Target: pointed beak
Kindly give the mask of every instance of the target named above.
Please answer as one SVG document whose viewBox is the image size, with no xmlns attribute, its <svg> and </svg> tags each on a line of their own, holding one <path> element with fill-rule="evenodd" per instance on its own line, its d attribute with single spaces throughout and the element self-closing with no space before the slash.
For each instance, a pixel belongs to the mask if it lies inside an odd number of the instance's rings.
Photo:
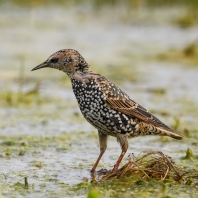
<svg viewBox="0 0 198 198">
<path fill-rule="evenodd" d="M 44 62 L 40 64 L 31 70 L 32 71 L 40 69 L 46 67 L 48 67 L 48 63 L 46 62 Z"/>
</svg>

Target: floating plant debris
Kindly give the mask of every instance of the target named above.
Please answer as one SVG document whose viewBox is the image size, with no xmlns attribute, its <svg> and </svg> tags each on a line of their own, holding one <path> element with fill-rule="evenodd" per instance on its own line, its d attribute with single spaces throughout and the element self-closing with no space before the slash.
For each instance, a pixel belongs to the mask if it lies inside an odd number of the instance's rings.
<svg viewBox="0 0 198 198">
<path fill-rule="evenodd" d="M 154 152 L 150 152 L 144 155 L 137 158 L 135 157 L 133 153 L 129 155 L 128 159 L 128 163 L 126 164 L 115 172 L 108 171 L 104 169 L 98 172 L 99 177 L 103 176 L 97 180 L 96 179 L 96 175 L 93 176 L 93 180 L 95 180 L 95 182 L 101 182 L 107 180 L 117 179 L 127 177 L 135 176 L 139 177 L 143 180 L 145 180 L 154 179 L 163 181 L 168 179 L 172 179 L 175 181 L 182 181 L 186 184 L 193 181 L 192 177 L 193 178 L 198 180 L 198 171 L 188 171 L 176 165 L 171 158 L 160 151 L 156 151 Z"/>
</svg>

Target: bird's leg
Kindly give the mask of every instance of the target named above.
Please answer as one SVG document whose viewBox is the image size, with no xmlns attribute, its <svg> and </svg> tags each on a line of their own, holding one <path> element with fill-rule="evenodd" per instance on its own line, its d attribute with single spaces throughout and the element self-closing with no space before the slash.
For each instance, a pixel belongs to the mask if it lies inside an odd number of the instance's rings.
<svg viewBox="0 0 198 198">
<path fill-rule="evenodd" d="M 121 147 L 122 151 L 115 165 L 114 166 L 113 170 L 111 171 L 117 171 L 120 163 L 121 163 L 122 160 L 124 156 L 127 151 L 128 147 L 128 143 L 127 136 L 126 136 L 122 134 L 118 134 L 117 136 L 117 140 Z"/>
<path fill-rule="evenodd" d="M 98 131 L 99 140 L 100 148 L 100 152 L 99 156 L 94 165 L 91 171 L 91 173 L 94 173 L 97 166 L 99 162 L 107 147 L 107 135 L 102 133 L 103 132 Z"/>
</svg>

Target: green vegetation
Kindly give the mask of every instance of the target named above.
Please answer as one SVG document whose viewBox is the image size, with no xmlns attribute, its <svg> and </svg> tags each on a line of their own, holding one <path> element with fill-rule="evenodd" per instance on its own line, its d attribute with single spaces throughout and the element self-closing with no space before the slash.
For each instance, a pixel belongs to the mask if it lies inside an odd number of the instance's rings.
<svg viewBox="0 0 198 198">
<path fill-rule="evenodd" d="M 82 142 L 85 147 L 86 138 L 94 142 L 95 145 L 97 141 L 97 136 L 96 132 L 91 133 L 79 132 L 74 134 L 68 133 L 61 133 L 60 135 L 42 136 L 32 136 L 28 135 L 16 136 L 1 136 L 0 151 L 2 159 L 13 160 L 17 159 L 22 161 L 26 160 L 30 169 L 17 174 L 11 171 L 9 175 L 5 174 L 5 177 L 10 177 L 11 175 L 15 177 L 15 181 L 10 181 L 9 186 L 4 186 L 4 190 L 11 192 L 13 188 L 17 194 L 17 192 L 22 195 L 42 193 L 43 188 L 48 189 L 52 185 L 57 186 L 56 195 L 60 195 L 67 192 L 67 196 L 78 195 L 83 195 L 87 194 L 87 197 L 95 198 L 100 197 L 117 197 L 130 195 L 131 196 L 140 196 L 144 197 L 153 196 L 165 196 L 174 197 L 175 194 L 181 194 L 186 198 L 192 191 L 196 197 L 198 192 L 196 183 L 197 181 L 196 170 L 194 169 L 198 168 L 198 161 L 191 149 L 187 149 L 186 156 L 181 158 L 182 161 L 175 164 L 171 159 L 164 155 L 160 159 L 151 155 L 150 160 L 140 156 L 137 158 L 133 158 L 137 161 L 130 161 L 121 169 L 123 172 L 113 175 L 111 174 L 104 177 L 104 179 L 92 178 L 92 182 L 90 183 L 87 178 L 83 178 L 83 181 L 75 185 L 69 186 L 63 181 L 58 176 L 59 171 L 55 167 L 60 165 L 65 168 L 65 173 L 67 176 L 67 159 L 64 160 L 58 157 L 58 160 L 53 161 L 54 166 L 52 170 L 51 170 L 53 174 L 48 173 L 51 168 L 51 164 L 50 160 L 46 158 L 49 152 L 53 153 L 53 156 L 63 155 L 67 153 L 72 154 L 73 158 L 81 151 L 74 152 L 78 149 Z M 82 159 L 78 159 L 77 165 L 73 165 L 72 169 L 77 171 L 91 168 L 92 158 L 88 163 L 90 164 L 83 163 Z M 178 182 L 174 172 L 177 169 L 180 173 L 189 171 L 189 174 L 181 174 L 181 176 L 185 178 Z M 164 164 L 166 160 L 174 168 L 167 169 L 168 165 Z M 94 145 L 90 145 L 89 149 L 85 149 L 87 154 Z M 195 138 L 188 138 L 188 144 L 193 141 L 191 140 Z M 186 151 L 176 151 L 181 154 Z M 182 169 L 178 169 L 177 164 L 179 164 Z M 191 160 L 190 165 L 186 159 Z M 196 149 L 196 144 L 191 146 Z M 51 189 L 51 194 L 56 193 Z M 170 141 L 165 144 L 173 144 Z M 136 163 L 132 167 L 130 163 Z M 77 174 L 73 171 L 73 177 Z M 149 158 L 149 154 L 144 156 Z M 107 165 L 109 169 L 112 165 Z M 43 174 L 39 175 L 40 170 Z M 19 154 L 23 151 L 23 155 Z M 126 170 L 127 166 L 130 170 Z M 78 141 L 80 137 L 81 142 Z M 65 147 L 68 149 L 61 149 Z M 134 170 L 130 169 L 131 166 Z M 57 157 L 52 157 L 56 159 Z M 163 177 L 160 176 L 161 173 Z"/>
<path fill-rule="evenodd" d="M 161 0 L 147 0 L 149 1 L 143 0 L 126 0 L 122 2 L 121 2 L 118 0 L 79 0 L 75 0 L 71 3 L 71 1 L 67 0 L 55 0 L 57 1 L 51 0 L 31 0 L 27 1 L 23 0 L 11 0 L 11 2 L 16 4 L 19 5 L 38 5 L 55 4 L 88 4 L 90 3 L 96 5 L 94 6 L 109 5 L 115 6 L 117 5 L 124 4 L 128 6 L 136 6 L 144 4 L 144 5 L 152 7 L 155 6 L 170 6 L 174 5 L 175 6 L 180 5 L 191 6 L 198 6 L 198 1 L 196 0 L 192 0 L 188 1 L 184 0 L 169 0 L 165 1 Z M 0 1 L 2 4 L 3 2 L 3 0 Z"/>
<path fill-rule="evenodd" d="M 164 53 L 158 54 L 156 58 L 162 61 L 170 61 L 179 63 L 184 65 L 197 66 L 198 66 L 198 41 L 196 40 L 192 43 L 188 44 L 182 49 L 171 49 L 168 51 Z"/>
<path fill-rule="evenodd" d="M 94 189 L 91 189 L 88 193 L 88 194 L 87 198 L 99 198 L 99 195 L 97 190 L 93 188 Z"/>
<path fill-rule="evenodd" d="M 195 155 L 191 149 L 189 147 L 186 151 L 186 156 L 185 156 L 180 159 L 194 160 L 192 159 L 196 156 Z"/>
</svg>

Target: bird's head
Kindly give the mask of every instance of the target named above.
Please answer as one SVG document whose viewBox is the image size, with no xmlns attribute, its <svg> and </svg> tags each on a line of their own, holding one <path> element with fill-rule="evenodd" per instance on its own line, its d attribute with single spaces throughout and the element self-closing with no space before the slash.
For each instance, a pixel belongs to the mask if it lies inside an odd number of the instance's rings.
<svg viewBox="0 0 198 198">
<path fill-rule="evenodd" d="M 51 55 L 48 59 L 39 65 L 32 69 L 32 71 L 46 67 L 53 68 L 60 70 L 67 73 L 69 75 L 71 75 L 78 71 L 84 72 L 88 71 L 89 67 L 89 66 L 85 60 L 76 50 L 70 49 L 63 49 L 61 50 L 60 50 Z"/>
</svg>

